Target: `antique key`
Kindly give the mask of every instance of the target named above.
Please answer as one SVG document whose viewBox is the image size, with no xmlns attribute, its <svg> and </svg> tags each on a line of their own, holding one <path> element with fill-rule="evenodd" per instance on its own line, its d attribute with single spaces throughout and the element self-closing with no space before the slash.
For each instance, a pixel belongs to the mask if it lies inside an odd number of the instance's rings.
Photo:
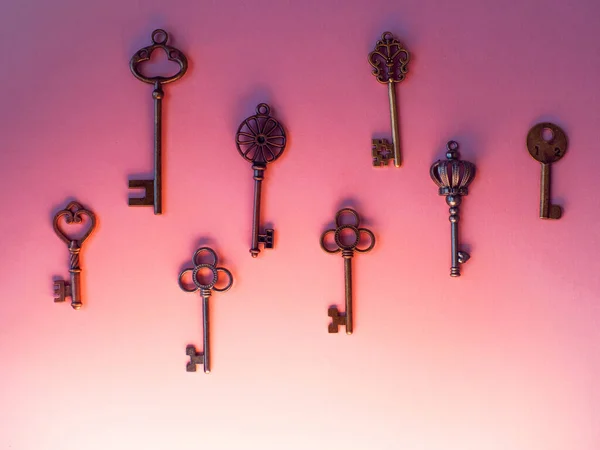
<svg viewBox="0 0 600 450">
<path fill-rule="evenodd" d="M 152 94 L 154 101 L 154 178 L 150 180 L 129 180 L 129 189 L 145 189 L 145 195 L 141 198 L 129 198 L 129 206 L 154 206 L 154 214 L 162 214 L 162 100 L 164 96 L 163 85 L 179 80 L 186 73 L 188 65 L 187 59 L 179 50 L 167 45 L 168 33 L 160 28 L 152 32 L 152 44 L 137 51 L 130 61 L 130 68 L 134 76 L 144 82 L 155 86 Z M 180 69 L 175 75 L 168 77 L 159 76 L 147 77 L 142 74 L 139 69 L 141 63 L 150 60 L 151 54 L 157 49 L 161 49 L 166 53 L 169 60 L 178 62 Z"/>
<path fill-rule="evenodd" d="M 359 228 L 360 219 L 358 213 L 354 210 L 350 208 L 343 208 L 337 212 L 335 220 L 336 228 L 327 230 L 321 235 L 320 242 L 321 248 L 326 252 L 332 254 L 342 252 L 342 256 L 344 260 L 345 292 L 345 313 L 340 313 L 337 306 L 331 306 L 328 310 L 328 316 L 332 318 L 332 322 L 328 326 L 329 333 L 338 333 L 340 325 L 345 325 L 347 335 L 353 334 L 352 291 L 352 260 L 355 251 L 362 253 L 368 252 L 375 246 L 375 238 L 372 232 L 365 228 Z M 366 248 L 357 248 L 361 239 L 361 233 L 365 233 L 369 237 L 370 243 Z M 325 241 L 328 234 L 333 233 L 334 242 L 337 247 L 333 250 L 328 248 Z M 354 220 L 354 224 L 346 225 L 342 224 L 341 219 L 342 215 L 348 215 L 352 216 Z"/>
<path fill-rule="evenodd" d="M 186 347 L 186 354 L 191 358 L 186 367 L 187 372 L 195 372 L 198 364 L 203 364 L 205 373 L 210 373 L 210 355 L 209 332 L 209 298 L 213 291 L 222 292 L 229 290 L 233 282 L 233 277 L 229 270 L 221 267 L 216 267 L 218 263 L 218 259 L 214 250 L 208 247 L 200 247 L 194 254 L 192 261 L 194 267 L 185 269 L 180 273 L 178 281 L 180 288 L 186 292 L 193 292 L 200 291 L 200 295 L 202 299 L 203 323 L 203 353 L 197 352 L 196 348 L 193 344 Z M 228 282 L 224 287 L 220 288 L 214 287 L 217 284 L 220 271 L 228 277 Z M 213 263 L 203 263 L 199 262 L 198 257 L 203 253 L 208 253 L 213 259 Z M 187 286 L 184 282 L 184 277 L 187 272 L 191 272 L 191 278 L 194 286 Z M 208 280 L 203 280 L 200 278 L 206 276 L 208 271 Z"/>
<path fill-rule="evenodd" d="M 561 159 L 567 151 L 567 139 L 566 135 L 562 129 L 553 123 L 546 122 L 535 125 L 529 132 L 527 136 L 527 144 L 528 150 L 532 157 L 541 163 L 542 170 L 541 175 L 540 214 L 540 218 L 545 219 L 559 219 L 562 215 L 562 207 L 550 203 L 551 184 L 551 164 Z"/>
<path fill-rule="evenodd" d="M 273 249 L 274 241 L 274 229 L 266 229 L 264 234 L 259 234 L 261 198 L 261 187 L 267 165 L 280 157 L 285 149 L 286 141 L 286 134 L 281 124 L 270 115 L 270 106 L 265 103 L 260 103 L 256 109 L 256 114 L 245 119 L 240 125 L 236 134 L 236 146 L 241 156 L 252 164 L 252 168 L 254 172 L 254 201 L 252 231 L 252 242 L 250 252 L 254 259 L 260 253 L 259 244 L 263 244 L 265 249 Z"/>
<path fill-rule="evenodd" d="M 71 307 L 78 310 L 82 307 L 80 284 L 80 275 L 82 270 L 79 264 L 79 256 L 82 244 L 92 232 L 96 225 L 96 220 L 95 216 L 91 211 L 84 209 L 82 205 L 75 201 L 71 201 L 64 210 L 59 211 L 55 216 L 53 222 L 53 227 L 58 237 L 66 243 L 68 247 L 70 255 L 70 284 L 63 280 L 58 280 L 54 282 L 54 293 L 58 296 L 54 298 L 54 302 L 64 302 L 67 297 L 71 297 Z M 68 236 L 59 224 L 59 220 L 64 216 L 66 225 L 73 224 L 81 224 L 83 216 L 87 216 L 89 220 L 89 227 L 85 234 L 79 240 Z"/>
<path fill-rule="evenodd" d="M 399 128 L 396 97 L 395 84 L 404 80 L 408 69 L 407 67 L 410 57 L 408 52 L 396 38 L 389 32 L 385 32 L 377 42 L 374 50 L 368 56 L 368 60 L 373 68 L 372 72 L 379 83 L 388 84 L 388 91 L 391 121 L 393 147 L 387 139 L 372 139 L 372 150 L 373 166 L 379 167 L 388 165 L 389 160 L 393 157 L 395 167 L 401 167 L 401 162 Z"/>
<path fill-rule="evenodd" d="M 453 141 L 448 141 L 447 146 L 446 161 L 437 160 L 430 168 L 430 175 L 435 184 L 439 187 L 439 195 L 445 196 L 450 212 L 449 220 L 451 224 L 451 260 L 452 264 L 451 269 L 450 276 L 456 277 L 460 276 L 460 269 L 459 264 L 465 263 L 471 256 L 466 252 L 458 250 L 458 237 L 459 207 L 462 201 L 462 196 L 468 195 L 468 187 L 475 177 L 475 165 L 467 161 L 460 160 L 458 150 L 459 146 L 457 142 Z"/>
</svg>

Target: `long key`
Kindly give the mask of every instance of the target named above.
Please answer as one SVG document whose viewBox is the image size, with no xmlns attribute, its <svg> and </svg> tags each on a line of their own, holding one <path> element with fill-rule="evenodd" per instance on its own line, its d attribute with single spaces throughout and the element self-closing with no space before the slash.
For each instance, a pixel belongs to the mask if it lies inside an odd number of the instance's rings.
<svg viewBox="0 0 600 450">
<path fill-rule="evenodd" d="M 64 302 L 67 297 L 71 297 L 71 305 L 73 309 L 79 310 L 82 306 L 80 283 L 81 269 L 79 261 L 79 256 L 82 245 L 95 228 L 96 224 L 96 220 L 95 216 L 91 211 L 84 209 L 82 205 L 74 201 L 69 203 L 65 209 L 58 212 L 55 216 L 53 222 L 53 227 L 58 237 L 67 244 L 70 255 L 70 284 L 64 280 L 56 280 L 54 283 L 54 292 L 56 296 L 53 302 Z M 80 239 L 76 239 L 68 235 L 60 224 L 62 216 L 67 227 L 71 224 L 82 224 L 84 215 L 88 217 L 88 229 Z"/>
<path fill-rule="evenodd" d="M 186 57 L 179 50 L 167 45 L 168 33 L 160 28 L 152 32 L 152 45 L 142 48 L 130 59 L 130 68 L 134 76 L 145 83 L 154 84 L 154 89 L 152 94 L 154 101 L 154 179 L 129 180 L 129 189 L 144 189 L 144 197 L 138 198 L 129 198 L 129 206 L 154 206 L 154 215 L 162 214 L 162 101 L 164 94 L 162 86 L 180 79 L 186 73 L 188 65 Z M 147 77 L 140 72 L 140 64 L 151 59 L 152 52 L 157 49 L 161 49 L 166 53 L 169 60 L 178 62 L 180 69 L 175 75 L 168 77 L 159 76 Z"/>
<path fill-rule="evenodd" d="M 254 199 L 252 229 L 252 239 L 250 251 L 252 258 L 257 257 L 260 252 L 259 243 L 267 249 L 274 248 L 274 229 L 266 229 L 264 234 L 260 234 L 260 216 L 262 183 L 267 165 L 280 157 L 283 153 L 286 143 L 286 134 L 281 124 L 270 115 L 270 106 L 265 103 L 260 103 L 256 109 L 256 114 L 245 119 L 240 125 L 236 134 L 236 146 L 241 156 L 252 164 L 254 183 Z"/>
<path fill-rule="evenodd" d="M 562 208 L 558 205 L 552 204 L 550 199 L 551 195 L 551 164 L 561 159 L 566 152 L 568 144 L 565 132 L 559 127 L 553 123 L 546 122 L 535 125 L 530 131 L 527 136 L 527 144 L 528 150 L 532 157 L 541 163 L 540 212 L 540 218 L 545 219 L 559 219 L 562 215 Z"/>
<path fill-rule="evenodd" d="M 216 267 L 218 263 L 218 258 L 214 250 L 208 247 L 200 247 L 194 254 L 192 261 L 193 267 L 185 269 L 179 274 L 178 282 L 181 289 L 186 292 L 195 292 L 199 291 L 202 299 L 203 331 L 203 352 L 198 352 L 193 344 L 186 347 L 186 354 L 190 357 L 190 361 L 186 364 L 186 371 L 194 373 L 197 369 L 197 365 L 204 365 L 204 372 L 208 374 L 211 370 L 210 357 L 209 299 L 212 295 L 212 291 L 221 292 L 229 290 L 233 283 L 233 278 L 230 271 L 221 267 Z M 229 280 L 224 287 L 219 288 L 215 286 L 218 283 L 219 273 L 223 273 Z M 213 258 L 213 263 L 203 263 L 198 260 L 202 253 L 207 253 Z M 187 285 L 184 280 L 188 272 L 191 272 L 192 286 Z M 208 273 L 208 280 L 202 280 Z"/>
<path fill-rule="evenodd" d="M 328 310 L 328 315 L 332 320 L 328 327 L 329 333 L 338 333 L 341 325 L 346 326 L 346 334 L 353 334 L 353 310 L 352 306 L 353 302 L 352 281 L 352 260 L 355 251 L 361 253 L 369 252 L 375 246 L 375 238 L 372 232 L 365 228 L 359 228 L 360 219 L 358 213 L 354 210 L 350 208 L 343 208 L 337 212 L 335 220 L 336 228 L 327 230 L 321 235 L 320 242 L 321 248 L 327 253 L 333 254 L 341 252 L 344 259 L 345 301 L 345 312 L 340 312 L 337 306 L 330 306 Z M 368 237 L 370 242 L 366 248 L 357 248 L 361 239 L 361 233 L 365 233 Z M 354 220 L 354 224 L 346 225 L 342 223 L 341 218 L 345 215 L 350 215 Z M 326 242 L 328 234 L 333 233 L 335 248 L 331 249 Z"/>
<path fill-rule="evenodd" d="M 393 158 L 395 167 L 401 167 L 400 139 L 395 84 L 403 81 L 408 70 L 407 66 L 410 59 L 409 53 L 397 39 L 389 32 L 385 32 L 377 42 L 374 50 L 368 56 L 368 60 L 373 68 L 372 72 L 379 83 L 388 84 L 388 92 L 392 133 L 392 145 L 385 139 L 372 139 L 372 150 L 373 166 L 379 167 L 388 165 L 389 160 Z"/>
</svg>

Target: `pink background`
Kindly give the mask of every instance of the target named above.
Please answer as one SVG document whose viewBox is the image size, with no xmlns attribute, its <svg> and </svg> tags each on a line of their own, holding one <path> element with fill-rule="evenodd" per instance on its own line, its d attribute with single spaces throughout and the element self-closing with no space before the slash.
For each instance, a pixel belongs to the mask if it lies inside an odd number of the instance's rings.
<svg viewBox="0 0 600 450">
<path fill-rule="evenodd" d="M 0 4 L 0 34 L 2 38 L 1 174 L 0 431 L 0 448 L 21 450 L 208 449 L 597 450 L 600 446 L 600 317 L 599 297 L 600 203 L 597 179 L 600 48 L 597 1 L 355 0 L 253 1 L 135 1 L 25 0 Z M 151 208 L 128 208 L 127 179 L 152 171 L 152 88 L 131 76 L 127 62 L 136 50 L 149 44 L 151 31 L 163 26 L 191 63 L 186 77 L 166 87 L 164 135 L 164 216 L 154 216 Z M 276 230 L 276 248 L 253 259 L 248 255 L 253 186 L 250 165 L 239 157 L 233 141 L 236 128 L 264 100 L 290 134 L 286 152 L 265 174 L 263 219 Z M 373 252 L 355 258 L 355 334 L 328 335 L 327 306 L 343 303 L 342 257 L 323 254 L 317 240 L 340 206 L 355 206 L 379 240 Z M 201 242 L 213 246 L 235 277 L 234 289 L 212 300 L 212 375 L 185 372 L 187 343 L 201 347 L 201 301 L 179 290 L 176 277 Z M 398 90 L 404 167 L 377 169 L 370 166 L 370 138 L 391 136 L 386 89 L 372 77 L 366 57 L 384 30 L 396 34 L 412 53 L 409 74 Z M 478 173 L 461 210 L 461 239 L 472 255 L 460 279 L 449 278 L 450 250 L 447 207 L 427 173 L 432 162 L 443 156 L 446 141 L 458 139 L 463 157 L 477 164 Z M 68 275 L 68 250 L 52 231 L 50 218 L 74 197 L 96 212 L 100 225 L 82 250 L 84 308 L 78 312 L 52 301 L 52 278 Z M 557 122 L 569 135 L 568 155 L 553 167 L 554 200 L 565 207 L 561 221 L 538 219 L 540 165 L 528 155 L 524 140 L 530 127 L 543 119 Z"/>
</svg>

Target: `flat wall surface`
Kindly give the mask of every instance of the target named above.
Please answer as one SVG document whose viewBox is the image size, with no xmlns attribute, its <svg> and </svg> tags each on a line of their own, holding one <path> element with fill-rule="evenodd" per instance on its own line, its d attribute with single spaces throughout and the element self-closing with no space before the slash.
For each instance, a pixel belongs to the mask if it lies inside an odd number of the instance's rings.
<svg viewBox="0 0 600 450">
<path fill-rule="evenodd" d="M 0 4 L 1 67 L 0 140 L 0 448 L 19 450 L 343 449 L 348 450 L 597 450 L 600 446 L 600 322 L 598 157 L 600 44 L 597 1 L 511 0 L 502 2 L 471 0 L 136 1 L 24 0 Z M 149 43 L 154 28 L 164 28 L 190 62 L 184 78 L 163 88 L 164 214 L 128 206 L 128 180 L 152 176 L 153 87 L 134 78 L 129 69 L 130 56 Z M 235 131 L 265 101 L 289 134 L 285 154 L 267 168 L 263 189 L 262 221 L 275 227 L 275 247 L 252 259 L 249 254 L 253 193 L 252 169 L 235 150 Z M 332 223 L 338 208 L 354 207 L 378 241 L 372 252 L 354 257 L 354 335 L 328 334 L 328 306 L 344 304 L 343 258 L 322 252 L 318 238 Z M 202 309 L 199 295 L 182 293 L 176 280 L 200 245 L 212 246 L 235 278 L 232 290 L 211 297 L 212 374 L 186 372 L 186 345 L 202 346 Z M 371 139 L 391 137 L 387 88 L 373 78 L 367 56 L 385 30 L 394 33 L 412 54 L 406 79 L 397 86 L 403 167 L 374 168 L 371 164 Z M 459 278 L 450 278 L 450 228 L 447 205 L 429 176 L 430 164 L 445 155 L 446 141 L 458 140 L 462 157 L 477 165 L 477 174 L 460 208 L 461 247 L 472 253 Z M 99 223 L 81 252 L 83 309 L 53 302 L 53 279 L 68 276 L 69 251 L 52 229 L 52 216 L 75 198 L 96 213 Z M 565 208 L 561 220 L 539 219 L 540 167 L 524 145 L 529 128 L 544 120 L 563 127 L 569 139 L 567 155 L 552 167 L 552 199 Z M 164 70 L 159 57 L 150 70 Z"/>
</svg>

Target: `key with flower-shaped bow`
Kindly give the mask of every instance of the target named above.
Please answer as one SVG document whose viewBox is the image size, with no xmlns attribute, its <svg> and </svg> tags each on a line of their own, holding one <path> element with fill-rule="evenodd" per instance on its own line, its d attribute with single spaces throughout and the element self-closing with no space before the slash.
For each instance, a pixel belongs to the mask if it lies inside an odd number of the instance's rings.
<svg viewBox="0 0 600 450">
<path fill-rule="evenodd" d="M 468 195 L 468 187 L 475 177 L 475 165 L 467 161 L 461 160 L 458 152 L 459 144 L 454 141 L 449 141 L 447 144 L 446 160 L 438 160 L 430 167 L 430 176 L 439 189 L 438 194 L 446 197 L 446 201 L 450 212 L 449 220 L 451 224 L 451 269 L 450 276 L 457 277 L 461 275 L 459 264 L 465 263 L 470 257 L 469 253 L 458 250 L 458 235 L 459 207 L 462 201 L 462 197 Z"/>
<path fill-rule="evenodd" d="M 218 263 L 218 257 L 214 250 L 208 247 L 200 247 L 194 254 L 192 261 L 193 267 L 184 269 L 179 275 L 178 282 L 181 289 L 186 292 L 199 292 L 202 300 L 203 326 L 203 352 L 197 352 L 196 348 L 193 344 L 186 347 L 186 354 L 191 358 L 186 367 L 187 372 L 196 372 L 198 364 L 203 364 L 205 373 L 210 373 L 211 367 L 210 363 L 209 320 L 209 299 L 212 295 L 212 291 L 220 292 L 224 292 L 230 289 L 233 283 L 233 278 L 230 271 L 222 267 L 217 267 Z M 219 274 L 224 275 L 227 281 L 223 287 L 216 286 L 219 281 Z M 202 262 L 201 257 L 206 254 L 213 262 Z M 191 275 L 191 285 L 184 280 L 189 272 Z"/>
<path fill-rule="evenodd" d="M 259 243 L 267 249 L 274 248 L 274 229 L 266 229 L 264 233 L 260 233 L 261 187 L 267 165 L 277 159 L 282 155 L 286 145 L 286 134 L 281 124 L 270 115 L 270 108 L 268 104 L 262 103 L 256 107 L 256 114 L 245 119 L 240 125 L 236 134 L 236 146 L 241 156 L 252 164 L 252 168 L 254 172 L 254 201 L 252 231 L 252 240 L 250 252 L 252 257 L 257 257 L 260 252 Z"/>
<path fill-rule="evenodd" d="M 149 180 L 129 180 L 129 189 L 145 189 L 144 197 L 138 198 L 129 198 L 129 206 L 154 206 L 154 215 L 162 214 L 162 100 L 164 96 L 163 85 L 179 80 L 187 71 L 188 63 L 184 54 L 176 48 L 167 45 L 169 34 L 160 28 L 152 32 L 152 45 L 143 48 L 136 52 L 130 61 L 130 70 L 136 78 L 146 83 L 154 85 L 152 94 L 154 101 L 154 178 Z M 176 74 L 167 77 L 161 76 L 147 77 L 139 70 L 142 63 L 150 60 L 152 53 L 159 48 L 166 53 L 168 59 L 177 63 L 180 68 Z"/>
<path fill-rule="evenodd" d="M 71 305 L 73 309 L 78 310 L 81 308 L 82 304 L 80 284 L 81 269 L 80 264 L 80 251 L 83 243 L 95 229 L 96 223 L 96 218 L 93 212 L 86 209 L 76 201 L 71 201 L 64 210 L 59 211 L 55 216 L 53 220 L 53 226 L 54 230 L 60 239 L 67 244 L 70 255 L 70 284 L 64 280 L 56 280 L 54 283 L 54 293 L 58 296 L 54 298 L 54 302 L 64 302 L 67 297 L 71 297 Z M 80 239 L 70 235 L 65 231 L 70 224 L 83 225 L 83 217 L 87 218 L 87 230 Z M 65 225 L 60 225 L 63 217 Z"/>
<path fill-rule="evenodd" d="M 368 61 L 373 68 L 372 73 L 380 84 L 387 84 L 390 110 L 392 133 L 392 145 L 385 139 L 372 139 L 372 149 L 373 167 L 387 166 L 390 159 L 394 160 L 395 167 L 401 167 L 400 139 L 395 84 L 402 82 L 408 70 L 407 66 L 410 58 L 409 52 L 403 46 L 390 32 L 385 32 L 377 42 L 374 50 L 368 56 Z"/>
<path fill-rule="evenodd" d="M 337 212 L 335 220 L 336 228 L 327 230 L 321 235 L 320 242 L 321 248 L 326 252 L 331 254 L 340 253 L 344 259 L 345 297 L 345 312 L 340 312 L 337 306 L 331 306 L 328 310 L 328 315 L 332 320 L 328 327 L 329 333 L 338 333 L 340 325 L 345 325 L 347 335 L 353 334 L 353 310 L 352 305 L 353 301 L 352 286 L 352 260 L 355 251 L 361 253 L 365 253 L 371 251 L 375 244 L 375 236 L 371 231 L 365 228 L 360 228 L 360 218 L 357 212 L 350 208 L 343 208 Z M 363 233 L 368 238 L 369 244 L 363 248 L 358 247 L 361 241 Z M 328 234 L 333 234 L 333 247 L 326 242 Z M 351 220 L 351 224 L 344 224 L 342 217 L 349 216 Z"/>
</svg>

